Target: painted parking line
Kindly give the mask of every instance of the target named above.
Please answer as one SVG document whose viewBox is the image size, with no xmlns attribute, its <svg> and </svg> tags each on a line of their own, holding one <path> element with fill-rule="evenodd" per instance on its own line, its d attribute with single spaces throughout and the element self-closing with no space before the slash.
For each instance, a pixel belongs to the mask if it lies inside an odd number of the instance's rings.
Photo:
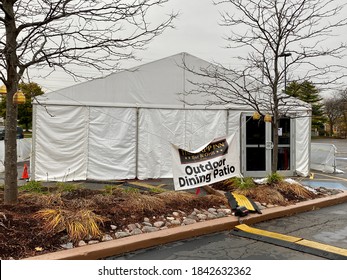
<svg viewBox="0 0 347 280">
<path fill-rule="evenodd" d="M 345 178 L 338 177 L 334 176 L 321 173 L 319 173 L 319 176 L 321 176 L 330 178 L 341 181 L 346 181 L 347 183 L 347 179 Z"/>
<path fill-rule="evenodd" d="M 299 237 L 291 236 L 259 229 L 255 228 L 249 226 L 244 224 L 236 225 L 235 230 L 229 232 L 233 235 L 252 239 L 268 243 L 287 248 L 306 253 L 322 257 L 328 259 L 343 260 L 347 260 L 347 249 L 340 248 L 333 246 L 317 242 L 304 239 Z"/>
</svg>

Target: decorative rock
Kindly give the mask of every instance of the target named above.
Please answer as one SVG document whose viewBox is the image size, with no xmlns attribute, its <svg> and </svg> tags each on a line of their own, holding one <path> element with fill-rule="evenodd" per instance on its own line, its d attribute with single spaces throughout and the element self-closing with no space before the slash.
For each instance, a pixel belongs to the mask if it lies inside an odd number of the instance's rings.
<svg viewBox="0 0 347 280">
<path fill-rule="evenodd" d="M 168 229 L 168 227 L 166 226 L 162 227 L 161 226 L 160 230 Z"/>
<path fill-rule="evenodd" d="M 130 234 L 132 235 L 136 235 L 144 233 L 140 230 L 142 229 L 136 228 L 132 231 L 131 232 Z"/>
<path fill-rule="evenodd" d="M 65 249 L 70 249 L 74 248 L 74 247 L 72 242 L 67 242 L 69 243 L 62 244 L 61 247 Z"/>
<path fill-rule="evenodd" d="M 102 238 L 101 242 L 102 240 L 104 242 L 105 241 L 109 241 L 114 239 L 108 234 L 105 234 Z"/>
<path fill-rule="evenodd" d="M 149 218 L 145 217 L 144 220 L 144 222 L 149 223 L 150 222 Z"/>
<path fill-rule="evenodd" d="M 112 225 L 110 226 L 112 230 L 116 230 L 117 228 L 117 226 L 116 225 Z"/>
<path fill-rule="evenodd" d="M 214 208 L 209 208 L 207 211 L 210 213 L 215 213 L 218 211 Z"/>
<path fill-rule="evenodd" d="M 196 213 L 198 212 L 194 211 L 189 215 L 193 215 L 194 216 L 198 214 Z"/>
<path fill-rule="evenodd" d="M 132 231 L 137 228 L 139 228 L 134 224 L 130 224 L 126 227 L 131 231 Z"/>
<path fill-rule="evenodd" d="M 122 231 L 118 231 L 120 232 L 116 232 L 115 235 L 116 238 L 121 238 L 126 237 L 130 235 L 130 233 Z"/>
<path fill-rule="evenodd" d="M 218 218 L 225 217 L 226 216 L 225 213 L 221 212 L 218 212 L 217 215 Z"/>
<path fill-rule="evenodd" d="M 187 218 L 183 220 L 183 224 L 187 225 L 196 223 L 196 220 L 194 219 Z"/>
<path fill-rule="evenodd" d="M 187 219 L 199 220 L 197 219 L 199 218 L 195 215 L 188 215 Z"/>
<path fill-rule="evenodd" d="M 202 212 L 198 209 L 194 208 L 194 212 L 196 212 L 196 214 L 201 214 Z"/>
<path fill-rule="evenodd" d="M 90 240 L 89 242 L 88 240 L 88 245 L 91 245 L 99 243 L 99 241 L 97 240 Z"/>
<path fill-rule="evenodd" d="M 206 220 L 207 219 L 207 215 L 203 214 L 197 214 L 197 218 L 200 220 Z"/>
<path fill-rule="evenodd" d="M 181 215 L 177 212 L 173 212 L 172 215 L 175 217 L 179 217 Z"/>
<path fill-rule="evenodd" d="M 176 219 L 173 217 L 168 216 L 168 217 L 165 218 L 169 221 L 172 221 Z"/>
<path fill-rule="evenodd" d="M 178 211 L 182 216 L 186 216 L 186 213 L 184 211 L 178 210 Z"/>
<path fill-rule="evenodd" d="M 141 228 L 143 227 L 138 223 L 135 223 L 136 227 L 140 229 Z"/>
<path fill-rule="evenodd" d="M 180 225 L 181 223 L 180 219 L 176 219 L 170 222 L 172 223 L 170 224 L 175 225 Z"/>
<path fill-rule="evenodd" d="M 216 215 L 211 213 L 208 213 L 207 216 L 208 219 L 215 219 L 216 217 Z"/>
<path fill-rule="evenodd" d="M 145 226 L 152 227 L 152 224 L 147 222 L 146 222 L 141 223 Z"/>
<path fill-rule="evenodd" d="M 88 245 L 87 244 L 84 240 L 80 240 L 82 241 L 79 241 L 78 246 L 80 247 Z"/>
<path fill-rule="evenodd" d="M 150 226 L 144 226 L 142 230 L 142 231 L 146 233 L 150 232 L 154 232 L 159 230 L 159 228 Z"/>
<path fill-rule="evenodd" d="M 226 215 L 230 215 L 231 213 L 231 209 L 221 208 L 217 210 L 217 213 L 222 213 Z"/>
<path fill-rule="evenodd" d="M 158 228 L 162 228 L 160 227 L 164 226 L 165 222 L 162 221 L 158 221 L 153 224 L 153 225 Z"/>
</svg>

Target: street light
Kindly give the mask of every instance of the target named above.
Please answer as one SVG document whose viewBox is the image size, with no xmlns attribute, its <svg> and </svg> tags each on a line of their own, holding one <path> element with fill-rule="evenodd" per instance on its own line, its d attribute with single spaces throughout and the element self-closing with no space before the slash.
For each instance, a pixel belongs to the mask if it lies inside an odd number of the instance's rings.
<svg viewBox="0 0 347 280">
<path fill-rule="evenodd" d="M 290 52 L 283 52 L 279 55 L 277 56 L 280 57 L 284 57 L 284 74 L 285 88 L 285 92 L 286 94 L 287 80 L 287 76 L 286 71 L 287 73 L 286 69 L 287 70 L 286 62 L 286 58 L 292 55 Z"/>
</svg>

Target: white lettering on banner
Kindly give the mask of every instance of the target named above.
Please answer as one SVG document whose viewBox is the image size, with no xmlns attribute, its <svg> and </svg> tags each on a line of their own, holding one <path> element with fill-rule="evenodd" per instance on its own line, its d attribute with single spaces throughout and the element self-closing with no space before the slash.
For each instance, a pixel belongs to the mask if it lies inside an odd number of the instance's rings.
<svg viewBox="0 0 347 280">
<path fill-rule="evenodd" d="M 181 190 L 195 188 L 224 180 L 236 176 L 240 176 L 240 159 L 239 161 L 240 155 L 238 147 L 238 139 L 235 133 L 232 135 L 227 137 L 216 139 L 194 151 L 187 151 L 180 149 L 174 145 L 172 145 L 173 166 L 173 171 L 175 190 Z"/>
</svg>

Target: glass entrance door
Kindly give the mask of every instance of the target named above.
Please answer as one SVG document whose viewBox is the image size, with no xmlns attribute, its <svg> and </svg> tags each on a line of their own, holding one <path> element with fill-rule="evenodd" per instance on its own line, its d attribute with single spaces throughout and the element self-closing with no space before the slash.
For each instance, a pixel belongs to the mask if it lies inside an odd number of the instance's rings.
<svg viewBox="0 0 347 280">
<path fill-rule="evenodd" d="M 271 123 L 260 120 L 253 120 L 252 116 L 248 115 L 242 115 L 242 171 L 244 176 L 259 177 L 264 177 L 271 173 L 271 168 L 273 149 L 273 135 L 271 127 Z M 292 175 L 292 170 L 291 141 L 292 136 L 291 129 L 291 120 L 288 118 L 284 118 L 280 120 L 279 132 L 278 161 L 278 170 L 286 176 Z"/>
</svg>

